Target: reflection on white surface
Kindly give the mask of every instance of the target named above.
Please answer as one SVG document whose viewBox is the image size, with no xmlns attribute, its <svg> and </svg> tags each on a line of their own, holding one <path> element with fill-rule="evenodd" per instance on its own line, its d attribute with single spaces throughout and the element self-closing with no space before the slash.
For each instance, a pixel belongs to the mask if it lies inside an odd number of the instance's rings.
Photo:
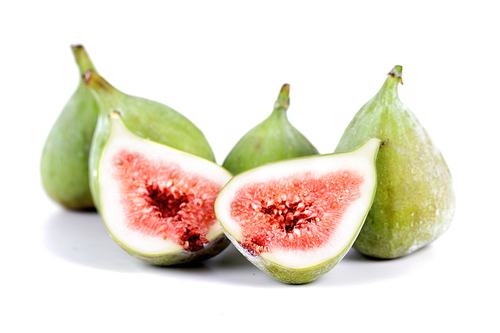
<svg viewBox="0 0 500 333">
<path fill-rule="evenodd" d="M 44 229 L 44 243 L 47 249 L 54 255 L 72 263 L 110 271 L 156 274 L 162 274 L 187 279 L 191 278 L 218 283 L 242 283 L 248 277 L 259 277 L 262 273 L 245 259 L 238 251 L 231 246 L 215 257 L 203 262 L 164 267 L 153 266 L 134 258 L 120 248 L 109 235 L 100 216 L 95 212 L 78 212 L 59 209 L 48 218 Z M 261 277 L 266 280 L 267 276 Z M 270 281 L 271 285 L 276 282 Z"/>
<path fill-rule="evenodd" d="M 217 256 L 204 262 L 164 267 L 153 266 L 132 257 L 119 247 L 109 235 L 100 216 L 95 212 L 75 212 L 62 209 L 58 209 L 51 214 L 47 220 L 44 230 L 44 243 L 50 253 L 71 263 L 104 270 L 129 273 L 163 274 L 184 279 L 201 279 L 206 282 L 243 284 L 249 287 L 254 286 L 277 286 L 281 284 L 256 268 L 249 262 L 231 245 L 227 249 Z M 396 279 L 409 272 L 423 261 L 430 260 L 433 254 L 432 245 L 417 251 L 414 255 L 392 260 L 380 260 L 367 258 L 352 248 L 344 259 L 330 272 L 313 283 L 323 285 L 331 284 L 337 286 L 373 283 L 379 280 Z"/>
<path fill-rule="evenodd" d="M 44 231 L 44 244 L 51 253 L 70 262 L 101 269 L 114 270 L 128 272 L 137 270 L 137 267 L 131 263 L 130 256 L 117 245 L 109 235 L 100 216 L 95 212 L 76 212 L 60 209 L 52 213 L 47 220 Z"/>
</svg>

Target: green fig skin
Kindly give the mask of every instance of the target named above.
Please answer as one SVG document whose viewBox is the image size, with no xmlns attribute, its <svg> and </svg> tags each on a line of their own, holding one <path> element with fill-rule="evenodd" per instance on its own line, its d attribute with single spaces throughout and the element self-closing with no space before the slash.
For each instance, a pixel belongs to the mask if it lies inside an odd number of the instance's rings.
<svg viewBox="0 0 500 333">
<path fill-rule="evenodd" d="M 212 150 L 202 131 L 183 115 L 165 105 L 151 100 L 122 93 L 110 84 L 95 71 L 87 71 L 83 76 L 85 84 L 89 87 L 99 105 L 99 114 L 97 124 L 91 145 L 89 162 L 90 182 L 90 187 L 94 203 L 99 211 L 99 190 L 97 184 L 97 173 L 100 156 L 109 134 L 109 114 L 114 111 L 119 111 L 127 128 L 140 137 L 172 147 L 206 159 L 214 162 L 215 158 Z"/>
<path fill-rule="evenodd" d="M 98 117 L 98 106 L 93 95 L 84 83 L 80 76 L 79 85 L 63 109 L 48 135 L 42 152 L 40 165 L 42 185 L 50 198 L 64 207 L 73 210 L 93 210 L 94 206 L 89 185 L 89 173 L 88 164 L 90 145 Z M 80 74 L 88 70 L 95 69 L 82 45 L 74 45 L 70 47 L 79 66 Z"/>
<path fill-rule="evenodd" d="M 289 121 L 287 117 L 287 110 L 289 106 L 289 92 L 290 86 L 284 83 L 277 100 L 273 111 L 269 117 L 246 133 L 236 144 L 227 156 L 223 164 L 226 169 L 234 175 L 266 163 L 292 158 L 313 155 L 317 155 L 318 151 Z"/>
<path fill-rule="evenodd" d="M 378 184 L 374 202 L 365 222 L 364 226 L 353 247 L 366 256 L 387 259 L 400 257 L 411 253 L 434 241 L 448 229 L 454 216 L 455 200 L 451 174 L 442 155 L 416 117 L 400 100 L 397 91 L 398 85 L 401 81 L 402 66 L 394 66 L 379 92 L 359 110 L 345 131 L 335 151 L 339 152 L 354 148 L 369 137 L 377 137 L 384 142 L 377 157 Z"/>
</svg>

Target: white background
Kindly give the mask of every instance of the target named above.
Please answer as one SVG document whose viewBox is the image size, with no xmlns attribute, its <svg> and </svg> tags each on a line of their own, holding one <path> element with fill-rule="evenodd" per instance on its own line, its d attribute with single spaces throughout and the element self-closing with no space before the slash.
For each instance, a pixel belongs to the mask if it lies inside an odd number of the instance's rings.
<svg viewBox="0 0 500 333">
<path fill-rule="evenodd" d="M 3 269 L 0 276 L 1 332 L 25 332 L 46 329 L 51 332 L 160 331 L 282 331 L 419 332 L 462 331 L 489 332 L 498 329 L 498 288 L 499 186 L 498 144 L 500 76 L 499 21 L 495 1 L 414 1 L 412 5 L 399 1 L 155 1 L 45 1 L 4 1 L 0 7 L 0 76 L 2 213 L 0 239 Z M 399 89 L 401 99 L 418 117 L 446 158 L 454 179 L 457 201 L 456 215 L 450 229 L 433 244 L 409 256 L 397 260 L 372 261 L 352 250 L 337 267 L 313 283 L 300 286 L 283 285 L 252 266 L 232 247 L 205 263 L 188 267 L 152 267 L 129 256 L 110 239 L 98 214 L 69 212 L 54 204 L 44 193 L 40 183 L 39 162 L 44 141 L 63 106 L 77 87 L 78 73 L 69 45 L 82 42 L 102 76 L 123 92 L 159 101 L 183 113 L 203 130 L 220 164 L 241 135 L 269 115 L 283 82 L 291 85 L 290 121 L 323 153 L 332 152 L 347 124 L 361 106 L 379 90 L 389 70 L 398 63 L 403 66 L 403 84 Z"/>
</svg>

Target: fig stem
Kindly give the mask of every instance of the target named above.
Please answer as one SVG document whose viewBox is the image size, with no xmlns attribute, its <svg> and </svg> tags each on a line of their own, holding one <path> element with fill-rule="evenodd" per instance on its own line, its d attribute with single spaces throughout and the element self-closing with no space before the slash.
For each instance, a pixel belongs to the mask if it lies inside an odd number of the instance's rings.
<svg viewBox="0 0 500 333">
<path fill-rule="evenodd" d="M 81 76 L 82 75 L 87 71 L 90 70 L 96 71 L 95 70 L 94 66 L 89 57 L 83 45 L 71 45 L 71 48 L 73 52 L 75 60 L 79 68 Z"/>
<path fill-rule="evenodd" d="M 401 65 L 397 65 L 387 74 L 391 76 L 391 77 L 395 77 L 398 78 L 398 82 L 402 84 L 403 84 L 402 77 L 402 67 Z"/>
<path fill-rule="evenodd" d="M 289 98 L 290 86 L 289 84 L 284 84 L 282 87 L 274 106 L 274 109 L 278 109 L 281 108 L 287 110 L 289 106 L 290 100 Z"/>
<path fill-rule="evenodd" d="M 387 105 L 391 104 L 394 100 L 398 99 L 398 84 L 401 83 L 402 85 L 402 66 L 397 65 L 389 72 L 387 77 L 383 85 L 377 94 L 377 99 L 382 103 Z"/>
</svg>

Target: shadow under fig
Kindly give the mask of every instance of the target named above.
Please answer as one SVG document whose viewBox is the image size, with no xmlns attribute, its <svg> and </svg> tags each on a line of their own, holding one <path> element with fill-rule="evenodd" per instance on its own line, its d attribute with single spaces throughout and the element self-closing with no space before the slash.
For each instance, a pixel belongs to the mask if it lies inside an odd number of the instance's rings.
<svg viewBox="0 0 500 333">
<path fill-rule="evenodd" d="M 99 214 L 94 211 L 73 211 L 61 209 L 51 215 L 46 222 L 44 237 L 44 242 L 47 249 L 56 256 L 74 263 L 95 268 L 117 271 L 132 272 L 138 270 L 137 266 L 130 263 L 130 256 L 121 249 L 113 240 L 108 233 L 102 220 Z"/>
<path fill-rule="evenodd" d="M 189 278 L 202 279 L 214 283 L 252 286 L 253 285 L 263 287 L 276 285 L 277 281 L 275 281 L 266 274 L 253 265 L 244 258 L 231 243 L 226 249 L 216 256 L 204 261 L 167 266 L 155 266 L 144 263 L 142 265 L 147 265 L 150 270 L 156 271 L 183 278 Z"/>
<path fill-rule="evenodd" d="M 122 249 L 110 236 L 99 214 L 94 211 L 75 211 L 60 209 L 52 214 L 46 221 L 43 240 L 46 248 L 54 255 L 67 261 L 77 264 L 94 268 L 113 271 L 136 273 L 149 272 L 184 278 L 192 278 L 219 283 L 234 283 L 238 284 L 248 280 L 246 277 L 254 277 L 263 274 L 243 257 L 231 244 L 223 252 L 212 258 L 204 261 L 168 266 L 154 266 L 132 257 Z"/>
<path fill-rule="evenodd" d="M 44 236 L 44 244 L 49 251 L 56 256 L 73 263 L 104 270 L 132 273 L 148 273 L 165 275 L 176 278 L 202 280 L 207 282 L 262 287 L 288 287 L 290 286 L 273 279 L 246 260 L 233 245 L 229 245 L 222 253 L 206 261 L 189 263 L 162 267 L 150 265 L 135 258 L 128 254 L 116 244 L 107 231 L 100 215 L 95 212 L 80 212 L 61 209 L 52 214 L 46 221 Z M 363 284 L 384 280 L 398 278 L 414 269 L 418 269 L 418 265 L 430 259 L 433 254 L 432 247 L 429 245 L 407 256 L 395 259 L 379 259 L 367 257 L 352 248 L 340 263 L 329 272 L 306 286 L 339 286 Z"/>
<path fill-rule="evenodd" d="M 339 264 L 331 271 L 317 281 L 325 279 L 328 284 L 337 285 L 337 286 L 367 284 L 385 280 L 397 279 L 409 273 L 423 263 L 430 260 L 434 253 L 430 244 L 413 253 L 402 257 L 391 259 L 384 259 L 366 256 L 362 254 L 352 247 L 347 254 Z"/>
</svg>

